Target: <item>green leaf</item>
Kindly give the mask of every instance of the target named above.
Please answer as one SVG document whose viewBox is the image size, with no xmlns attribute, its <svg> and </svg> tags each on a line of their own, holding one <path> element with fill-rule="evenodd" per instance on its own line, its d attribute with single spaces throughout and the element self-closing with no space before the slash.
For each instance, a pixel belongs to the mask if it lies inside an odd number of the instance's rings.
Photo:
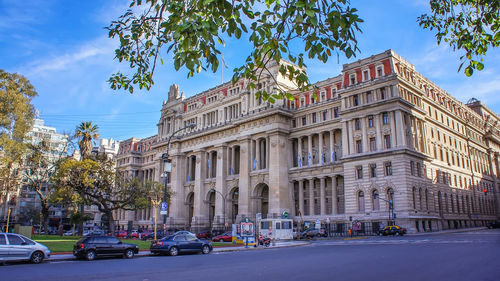
<svg viewBox="0 0 500 281">
<path fill-rule="evenodd" d="M 473 70 L 471 66 L 470 65 L 466 67 L 464 73 L 465 71 L 466 76 L 470 77 L 473 73 Z"/>
</svg>

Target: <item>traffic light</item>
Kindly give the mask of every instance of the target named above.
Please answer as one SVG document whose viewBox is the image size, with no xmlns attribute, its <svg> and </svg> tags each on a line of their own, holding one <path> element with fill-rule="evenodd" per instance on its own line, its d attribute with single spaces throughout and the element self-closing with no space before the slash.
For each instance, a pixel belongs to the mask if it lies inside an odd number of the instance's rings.
<svg viewBox="0 0 500 281">
<path fill-rule="evenodd" d="M 483 189 L 484 195 L 487 196 L 488 190 L 487 189 Z"/>
</svg>

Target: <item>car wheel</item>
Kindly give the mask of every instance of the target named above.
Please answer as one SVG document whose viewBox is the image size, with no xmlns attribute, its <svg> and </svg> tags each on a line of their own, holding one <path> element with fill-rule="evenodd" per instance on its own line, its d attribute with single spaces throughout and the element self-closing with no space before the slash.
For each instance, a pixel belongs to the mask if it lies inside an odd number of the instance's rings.
<svg viewBox="0 0 500 281">
<path fill-rule="evenodd" d="M 89 250 L 86 254 L 85 256 L 86 260 L 90 261 L 94 260 L 96 256 L 95 251 L 91 250 Z"/>
<path fill-rule="evenodd" d="M 177 256 L 178 254 L 178 249 L 175 247 L 171 247 L 169 251 L 169 255 L 172 256 Z"/>
<path fill-rule="evenodd" d="M 43 261 L 44 257 L 44 253 L 40 252 L 41 251 L 37 251 L 32 254 L 30 259 L 32 263 L 37 264 L 41 263 Z"/>
<path fill-rule="evenodd" d="M 205 254 L 209 254 L 210 252 L 210 247 L 206 245 L 205 244 L 202 248 L 202 253 Z"/>
<path fill-rule="evenodd" d="M 124 257 L 128 259 L 129 259 L 134 257 L 134 251 L 131 249 L 127 249 L 124 254 Z"/>
<path fill-rule="evenodd" d="M 220 242 L 224 242 L 224 239 L 221 238 L 219 241 Z"/>
<path fill-rule="evenodd" d="M 401 234 L 399 232 L 395 232 L 395 236 L 399 236 Z"/>
</svg>

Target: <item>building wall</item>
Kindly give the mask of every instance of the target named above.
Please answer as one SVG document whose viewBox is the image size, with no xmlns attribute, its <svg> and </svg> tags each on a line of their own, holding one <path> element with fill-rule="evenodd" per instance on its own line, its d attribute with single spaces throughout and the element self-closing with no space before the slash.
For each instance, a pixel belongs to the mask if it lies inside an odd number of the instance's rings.
<svg viewBox="0 0 500 281">
<path fill-rule="evenodd" d="M 266 217 L 277 217 L 287 210 L 296 221 L 309 220 L 344 222 L 355 220 L 367 222 L 396 223 L 407 228 L 412 232 L 478 225 L 499 216 L 498 185 L 499 117 L 480 102 L 461 103 L 417 72 L 414 66 L 392 51 L 388 51 L 345 65 L 341 75 L 316 83 L 317 92 L 298 93 L 288 79 L 265 77 L 258 87 L 271 91 L 276 84 L 295 94 L 293 101 L 278 100 L 274 105 L 256 99 L 255 90 L 247 89 L 247 81 L 223 84 L 186 99 L 175 84 L 171 87 L 158 124 L 158 133 L 147 152 L 128 149 L 147 140 L 131 139 L 123 142 L 123 152 L 118 158 L 118 167 L 130 171 L 133 176 L 144 177 L 145 171 L 153 170 L 150 179 L 161 181 L 160 172 L 163 168 L 161 156 L 167 149 L 168 137 L 188 124 L 197 124 L 194 128 L 180 131 L 171 139 L 169 153 L 172 164 L 169 187 L 175 193 L 171 198 L 168 224 L 177 227 L 204 227 L 217 226 L 261 213 Z M 393 203 L 395 216 L 389 217 L 389 200 Z"/>
</svg>

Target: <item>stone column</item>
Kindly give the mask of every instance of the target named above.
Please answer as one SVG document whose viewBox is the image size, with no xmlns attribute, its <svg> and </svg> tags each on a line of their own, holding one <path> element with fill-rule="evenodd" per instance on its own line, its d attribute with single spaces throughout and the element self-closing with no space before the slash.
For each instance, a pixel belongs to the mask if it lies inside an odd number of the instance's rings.
<svg viewBox="0 0 500 281">
<path fill-rule="evenodd" d="M 293 218 L 298 215 L 296 213 L 295 200 L 294 185 L 294 181 L 290 181 L 289 184 L 289 196 L 290 200 L 289 204 L 290 208 L 290 218 Z"/>
<path fill-rule="evenodd" d="M 235 148 L 237 147 L 233 146 L 231 150 L 231 165 L 230 169 L 232 169 L 231 175 L 232 174 L 234 175 L 236 172 L 235 154 Z"/>
<path fill-rule="evenodd" d="M 298 197 L 299 205 L 299 210 L 301 215 L 303 216 L 304 214 L 304 180 L 300 180 L 298 181 L 299 185 Z"/>
<path fill-rule="evenodd" d="M 266 168 L 269 169 L 270 165 L 270 152 L 271 144 L 270 137 L 267 137 L 266 142 L 265 159 L 266 157 Z"/>
<path fill-rule="evenodd" d="M 345 157 L 349 155 L 349 145 L 348 136 L 349 132 L 348 129 L 348 125 L 347 121 L 346 121 L 342 123 L 343 128 L 342 131 L 342 142 L 343 156 Z"/>
<path fill-rule="evenodd" d="M 260 143 L 261 143 L 260 139 L 257 139 L 256 142 L 256 160 L 257 158 L 256 166 L 255 170 L 260 170 L 261 164 L 261 160 L 260 147 Z M 252 160 L 253 162 L 253 159 Z"/>
<path fill-rule="evenodd" d="M 289 151 L 287 137 L 288 139 L 288 133 L 277 131 L 269 133 L 270 146 L 273 151 L 269 156 L 269 213 L 278 215 L 285 211 L 290 212 L 291 206 L 290 206 L 288 170 L 287 151 Z"/>
<path fill-rule="evenodd" d="M 319 150 L 318 157 L 318 163 L 321 165 L 323 165 L 325 161 L 323 160 L 325 160 L 323 156 L 323 134 L 321 131 L 318 135 L 319 139 L 318 140 L 318 152 Z"/>
<path fill-rule="evenodd" d="M 336 176 L 333 176 L 332 179 L 332 214 L 334 215 L 338 214 L 337 197 L 337 185 Z"/>
<path fill-rule="evenodd" d="M 309 167 L 312 163 L 312 136 L 310 135 L 308 135 L 308 151 L 307 160 L 307 164 Z"/>
<path fill-rule="evenodd" d="M 334 162 L 336 160 L 331 156 L 334 156 L 333 152 L 335 151 L 334 142 L 334 130 L 330 130 L 329 133 L 329 137 L 330 137 L 329 141 L 329 145 L 330 149 L 329 154 L 330 162 Z"/>
<path fill-rule="evenodd" d="M 239 192 L 238 207 L 238 214 L 239 218 L 246 216 L 250 216 L 250 198 L 251 192 L 250 179 L 251 163 L 254 159 L 251 159 L 251 154 L 252 140 L 248 138 L 244 138 L 239 140 L 240 150 L 240 171 L 238 179 Z"/>
<path fill-rule="evenodd" d="M 298 137 L 298 141 L 297 158 L 297 162 L 298 160 L 297 165 L 298 167 L 303 166 L 304 166 L 304 163 L 302 161 L 302 137 Z"/>
<path fill-rule="evenodd" d="M 314 215 L 314 189 L 313 191 L 314 185 L 314 179 L 310 178 L 312 179 L 309 179 L 309 203 L 310 201 L 309 208 L 309 214 L 310 216 Z"/>
<path fill-rule="evenodd" d="M 362 145 L 363 153 L 366 153 L 368 150 L 369 152 L 368 143 L 367 130 L 366 121 L 364 117 L 360 118 L 362 134 Z"/>
<path fill-rule="evenodd" d="M 395 111 L 395 117 L 397 124 L 395 124 L 395 128 L 398 127 L 399 127 L 399 133 L 397 139 L 397 146 L 406 146 L 406 129 L 403 120 L 403 115 L 401 111 L 400 110 L 396 110 L 398 111 Z"/>
<path fill-rule="evenodd" d="M 169 212 L 168 216 L 176 219 L 176 222 L 182 223 L 187 219 L 184 206 L 185 198 L 186 195 L 184 187 L 185 177 L 185 172 L 183 167 L 185 167 L 186 156 L 175 149 L 171 154 L 172 166 L 172 172 L 169 174 L 170 178 L 169 191 L 173 191 L 173 193 L 170 197 Z M 141 211 L 141 216 L 144 216 L 144 211 L 145 210 Z"/>
<path fill-rule="evenodd" d="M 222 196 L 227 194 L 226 185 L 226 180 L 227 173 L 226 175 L 227 167 L 226 165 L 227 161 L 227 148 L 226 144 L 221 144 L 220 146 L 216 147 L 217 151 L 217 155 L 216 178 L 216 184 L 215 188 L 219 193 L 215 194 L 216 201 L 215 204 L 215 216 L 221 217 L 220 223 L 223 223 L 224 219 L 224 215 L 227 215 L 227 202 L 225 207 Z M 224 207 L 226 211 L 224 214 Z M 227 223 L 227 217 L 226 220 Z"/>
<path fill-rule="evenodd" d="M 204 186 L 205 176 L 207 175 L 207 171 L 206 158 L 207 154 L 204 150 L 200 150 L 195 152 L 197 157 L 195 171 L 196 179 L 194 185 L 194 197 L 193 220 L 198 219 L 206 219 L 208 214 L 207 209 L 205 202 L 205 196 L 206 194 Z"/>
<path fill-rule="evenodd" d="M 396 147 L 398 142 L 399 142 L 397 138 L 397 131 L 395 113 L 397 111 L 392 111 L 391 113 L 390 111 L 391 136 L 391 148 Z"/>
<path fill-rule="evenodd" d="M 320 179 L 320 213 L 322 216 L 326 215 L 326 204 L 325 187 L 325 179 L 326 178 L 322 177 Z"/>
<path fill-rule="evenodd" d="M 376 128 L 376 148 L 378 151 L 383 149 L 382 140 L 382 123 L 380 119 L 382 118 L 380 114 L 376 114 L 375 116 Z"/>
</svg>

